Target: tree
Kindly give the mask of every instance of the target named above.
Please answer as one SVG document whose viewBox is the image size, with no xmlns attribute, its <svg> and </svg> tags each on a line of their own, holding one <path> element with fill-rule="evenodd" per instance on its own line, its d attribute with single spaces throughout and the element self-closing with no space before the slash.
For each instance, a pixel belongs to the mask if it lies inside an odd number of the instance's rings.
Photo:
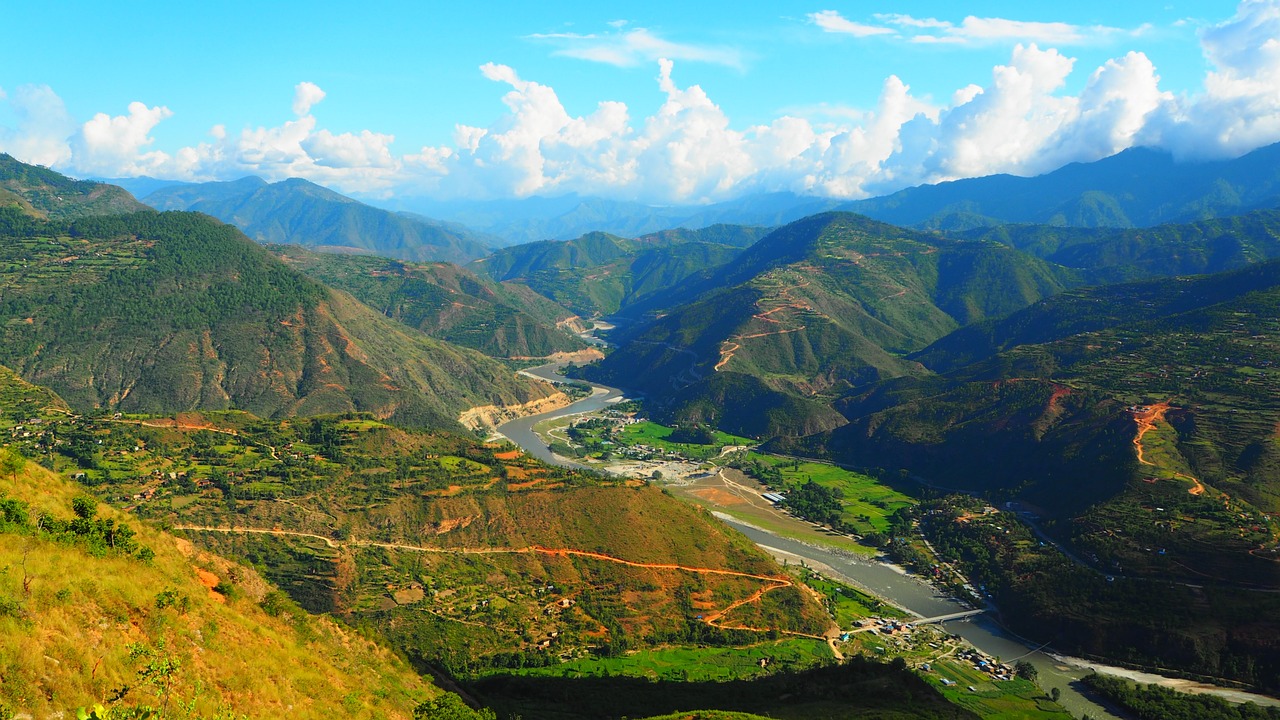
<svg viewBox="0 0 1280 720">
<path fill-rule="evenodd" d="M 492 710 L 485 708 L 477 711 L 466 705 L 458 695 L 447 692 L 431 700 L 423 702 L 416 707 L 413 714 L 414 720 L 496 720 L 496 715 Z"/>
<path fill-rule="evenodd" d="M 1057 687 L 1053 687 L 1050 691 L 1050 697 L 1054 702 L 1058 702 L 1061 696 L 1061 690 Z"/>
<path fill-rule="evenodd" d="M 1018 660 L 1015 664 L 1015 674 L 1034 683 L 1038 677 L 1038 670 L 1033 664 L 1025 660 Z"/>
<path fill-rule="evenodd" d="M 14 483 L 16 484 L 16 474 L 25 467 L 26 458 L 12 450 L 8 450 L 0 458 L 0 474 L 6 474 L 11 476 Z"/>
</svg>

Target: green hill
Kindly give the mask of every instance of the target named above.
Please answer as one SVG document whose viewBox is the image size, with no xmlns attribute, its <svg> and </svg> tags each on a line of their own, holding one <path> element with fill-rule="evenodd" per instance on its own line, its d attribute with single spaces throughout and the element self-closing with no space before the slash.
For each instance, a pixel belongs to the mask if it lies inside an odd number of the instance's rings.
<svg viewBox="0 0 1280 720">
<path fill-rule="evenodd" d="M 646 298 L 657 297 L 702 272 L 728 262 L 739 253 L 735 247 L 688 238 L 719 237 L 732 234 L 721 229 L 699 232 L 675 231 L 647 236 L 632 240 L 596 231 L 568 241 L 545 241 L 505 248 L 472 264 L 471 268 L 496 280 L 521 283 L 588 318 L 612 314 Z"/>
<path fill-rule="evenodd" d="M 91 215 L 130 213 L 148 209 L 125 190 L 115 186 L 96 182 L 74 180 L 46 168 L 23 163 L 4 153 L 0 153 L 0 207 L 17 207 L 34 216 L 58 219 L 66 219 Z"/>
<path fill-rule="evenodd" d="M 163 413 L 195 409 L 244 408 L 268 417 L 361 409 L 411 424 L 452 425 L 462 410 L 477 405 L 512 405 L 544 397 L 550 389 L 517 376 L 476 352 L 442 343 L 386 318 L 343 293 L 331 290 L 292 270 L 231 227 L 197 213 L 143 213 L 83 218 L 69 222 L 35 220 L 15 210 L 0 209 L 0 360 L 33 382 L 51 387 L 78 409 L 100 408 Z"/>
<path fill-rule="evenodd" d="M 501 283 L 449 263 L 409 263 L 377 257 L 313 253 L 286 246 L 270 247 L 290 266 L 330 286 L 349 292 L 360 301 L 390 317 L 440 339 L 497 357 L 544 357 L 554 353 L 578 351 L 589 346 L 565 327 L 574 324 L 575 316 L 565 308 L 541 296 L 524 285 Z"/>
<path fill-rule="evenodd" d="M 814 216 L 779 229 L 742 253 L 732 264 L 661 298 L 670 303 L 693 299 L 653 321 L 628 330 L 622 338 L 623 347 L 606 359 L 597 372 L 600 378 L 634 387 L 667 404 L 668 412 L 678 417 L 690 415 L 693 405 L 709 406 L 700 399 L 717 376 L 748 376 L 750 381 L 765 392 L 711 392 L 727 401 L 712 419 L 696 413 L 728 430 L 768 435 L 809 431 L 841 423 L 835 412 L 812 412 L 788 418 L 780 416 L 764 433 L 743 424 L 749 418 L 758 425 L 762 396 L 771 392 L 802 399 L 815 410 L 847 390 L 885 378 L 924 373 L 922 366 L 903 357 L 960 326 L 1016 310 L 1077 282 L 1075 274 L 996 243 L 962 242 L 894 227 L 849 214 L 834 213 Z"/>
<path fill-rule="evenodd" d="M 489 251 L 484 239 L 460 226 L 443 223 L 418 216 L 405 216 L 369 206 L 305 180 L 296 178 L 269 184 L 256 176 L 234 181 L 171 186 L 159 189 L 144 198 L 147 204 L 160 210 L 186 210 L 203 212 L 235 225 L 258 242 L 294 244 L 331 252 L 371 253 L 413 261 L 439 260 L 462 263 L 486 255 Z"/>
</svg>

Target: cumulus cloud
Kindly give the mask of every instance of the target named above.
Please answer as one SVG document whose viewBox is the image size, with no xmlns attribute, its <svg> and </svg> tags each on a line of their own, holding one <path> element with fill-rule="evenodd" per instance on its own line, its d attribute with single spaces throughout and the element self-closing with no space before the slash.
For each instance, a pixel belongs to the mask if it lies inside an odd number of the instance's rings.
<svg viewBox="0 0 1280 720">
<path fill-rule="evenodd" d="M 308 114 L 313 106 L 323 100 L 326 94 L 323 90 L 313 83 L 305 81 L 296 85 L 292 109 L 295 115 L 300 117 Z"/>
<path fill-rule="evenodd" d="M 295 117 L 276 126 L 247 127 L 238 131 L 214 124 L 206 141 L 167 153 L 154 148 L 151 131 L 171 113 L 166 107 L 133 102 L 124 116 L 101 113 L 77 127 L 51 89 L 39 85 L 16 89 L 3 98 L 19 122 L 0 131 L 0 149 L 77 173 L 110 176 L 146 174 L 190 180 L 228 179 L 254 173 L 272 181 L 298 175 L 347 192 L 483 198 L 576 193 L 660 203 L 717 201 L 752 192 L 782 190 L 850 198 L 887 193 L 911 185 L 998 173 L 1039 174 L 1071 162 L 1097 160 L 1138 144 L 1164 148 L 1183 158 L 1230 157 L 1280 139 L 1280 1 L 1244 0 L 1231 20 L 1201 29 L 1200 40 L 1211 67 L 1200 93 L 1175 95 L 1161 89 L 1158 70 L 1143 52 L 1126 52 L 1095 68 L 1083 68 L 1061 49 L 1035 42 L 1015 43 L 1006 61 L 941 102 L 914 96 L 907 78 L 889 75 L 873 108 L 850 108 L 839 103 L 789 112 L 759 126 L 737 126 L 703 86 L 682 83 L 684 71 L 672 58 L 657 58 L 653 109 L 636 113 L 624 103 L 603 99 L 589 114 L 570 114 L 552 86 L 523 76 L 512 66 L 490 63 L 479 68 L 480 77 L 502 88 L 503 113 L 484 126 L 457 124 L 450 142 L 397 153 L 394 135 L 372 129 L 337 133 L 320 126 L 309 110 L 325 93 L 309 82 L 294 87 Z M 887 27 L 945 33 L 964 26 L 933 19 L 886 16 L 876 19 Z M 1078 94 L 1065 92 L 1074 73 L 1089 73 Z"/>
<path fill-rule="evenodd" d="M 611 31 L 599 34 L 551 33 L 528 35 L 528 39 L 550 43 L 556 46 L 555 55 L 603 63 L 621 67 L 632 67 L 655 62 L 661 58 L 716 64 L 740 69 L 744 66 L 742 52 L 730 47 L 708 46 L 676 42 L 665 39 L 644 28 L 625 30 L 626 21 L 614 21 L 609 23 Z"/>
<path fill-rule="evenodd" d="M 145 103 L 135 101 L 129 104 L 127 115 L 112 116 L 100 112 L 83 124 L 71 141 L 73 156 L 71 163 L 80 173 L 105 176 L 119 175 L 128 176 L 143 175 L 162 170 L 169 162 L 170 156 L 161 150 L 144 150 L 155 141 L 149 134 L 161 121 L 171 116 L 172 112 L 165 106 L 148 107 Z"/>
</svg>

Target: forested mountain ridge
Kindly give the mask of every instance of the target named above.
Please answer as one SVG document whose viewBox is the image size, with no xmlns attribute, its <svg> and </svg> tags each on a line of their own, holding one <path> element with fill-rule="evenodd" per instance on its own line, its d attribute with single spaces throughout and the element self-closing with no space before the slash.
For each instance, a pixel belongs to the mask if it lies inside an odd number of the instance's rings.
<svg viewBox="0 0 1280 720">
<path fill-rule="evenodd" d="M 496 280 L 521 283 L 587 317 L 612 314 L 644 299 L 658 296 L 702 273 L 730 261 L 740 252 L 740 248 L 701 240 L 705 236 L 753 237 L 755 232 L 740 233 L 722 229 L 701 233 L 679 230 L 630 239 L 595 231 L 570 241 L 546 241 L 505 248 L 472 263 L 471 268 Z"/>
<path fill-rule="evenodd" d="M 902 356 L 961 326 L 982 318 L 1008 313 L 1079 282 L 1077 274 L 995 243 L 958 241 L 895 227 L 847 213 L 828 213 L 807 218 L 777 230 L 739 255 L 733 263 L 661 297 L 668 304 L 693 299 L 652 321 L 627 328 L 618 340 L 624 345 L 601 364 L 597 377 L 633 385 L 670 405 L 674 414 L 710 422 L 735 423 L 739 417 L 759 421 L 762 406 L 775 407 L 780 399 L 765 400 L 778 393 L 794 398 L 785 405 L 795 412 L 800 399 L 808 414 L 752 427 L 728 427 L 756 435 L 793 434 L 839 423 L 836 413 L 820 410 L 823 404 L 851 388 L 885 378 L 922 373 L 924 368 Z M 734 398 L 754 398 L 752 408 L 736 406 Z"/>
<path fill-rule="evenodd" d="M 370 206 L 300 178 L 269 183 L 256 176 L 233 181 L 170 186 L 155 191 L 142 200 L 158 210 L 186 210 L 203 212 L 235 225 L 258 242 L 295 244 L 332 252 L 364 252 L 413 261 L 440 260 L 462 263 L 488 254 L 489 250 L 482 238 L 460 226 L 394 213 Z"/>
<path fill-rule="evenodd" d="M 329 289 L 293 271 L 232 227 L 197 213 L 141 213 L 83 218 L 69 222 L 36 220 L 14 209 L 0 210 L 0 289 L 0 360 L 33 382 L 51 387 L 79 409 L 101 408 L 158 413 L 236 407 L 271 416 L 359 409 L 415 425 L 454 425 L 461 410 L 478 405 L 512 405 L 543 398 L 551 388 L 512 375 L 506 368 L 473 351 L 445 344 L 385 318 L 345 294 Z"/>
<path fill-rule="evenodd" d="M 312 253 L 294 246 L 270 246 L 288 265 L 330 286 L 347 291 L 362 302 L 392 318 L 442 340 L 478 350 L 494 357 L 545 357 L 554 353 L 580 351 L 588 346 L 567 327 L 576 325 L 573 313 L 523 285 L 498 282 L 450 263 L 412 263 L 377 257 Z"/>
</svg>

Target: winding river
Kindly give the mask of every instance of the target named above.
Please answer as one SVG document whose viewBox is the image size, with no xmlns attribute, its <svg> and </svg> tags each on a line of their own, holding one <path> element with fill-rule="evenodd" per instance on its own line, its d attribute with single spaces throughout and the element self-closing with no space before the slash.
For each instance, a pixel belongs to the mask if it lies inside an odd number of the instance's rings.
<svg viewBox="0 0 1280 720">
<path fill-rule="evenodd" d="M 827 566 L 845 581 L 869 591 L 923 617 L 933 617 L 971 609 L 955 599 L 941 594 L 931 585 L 890 565 L 784 538 L 720 515 L 722 520 L 771 553 Z M 1039 684 L 1046 689 L 1057 687 L 1062 691 L 1060 703 L 1078 717 L 1086 713 L 1096 718 L 1125 718 L 1081 692 L 1079 680 L 1090 672 L 1089 667 L 1148 683 L 1169 680 L 1160 676 L 1089 664 L 1084 661 L 1056 656 L 1013 636 L 986 616 L 946 622 L 946 630 L 962 637 L 981 651 L 1009 663 L 1022 659 L 1032 662 L 1039 672 Z M 552 454 L 544 442 L 532 429 L 535 424 L 546 420 L 600 410 L 624 396 L 622 390 L 592 383 L 593 394 L 560 409 L 511 421 L 498 427 L 499 433 L 539 459 L 561 466 L 586 467 Z M 1231 689 L 1197 684 L 1186 689 L 1212 693 L 1237 702 L 1252 701 L 1266 705 L 1280 705 L 1280 700 Z M 522 371 L 526 374 L 545 380 L 563 382 L 569 379 L 559 374 L 562 364 L 550 364 Z"/>
</svg>

